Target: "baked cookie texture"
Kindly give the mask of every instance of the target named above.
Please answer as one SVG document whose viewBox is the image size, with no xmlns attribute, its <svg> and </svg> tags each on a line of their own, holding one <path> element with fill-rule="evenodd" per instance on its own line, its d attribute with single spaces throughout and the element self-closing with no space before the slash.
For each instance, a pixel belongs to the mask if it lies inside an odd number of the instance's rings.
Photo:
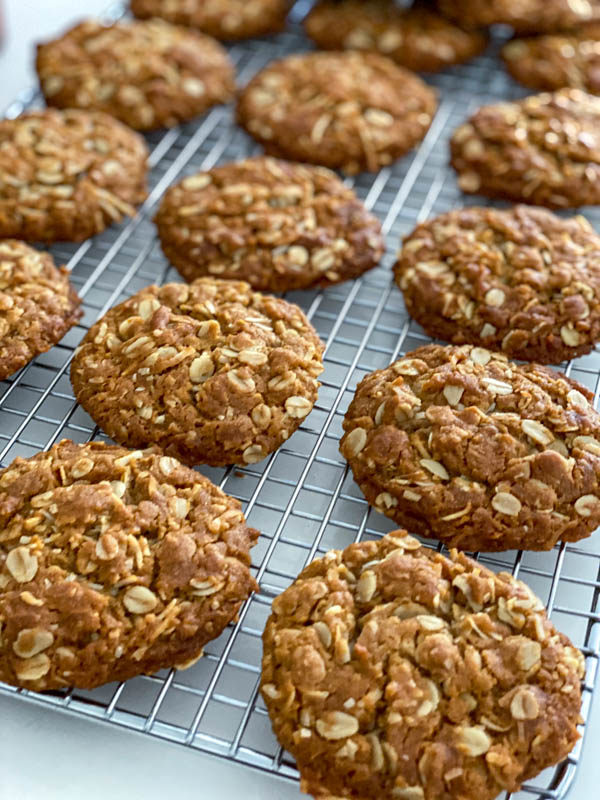
<svg viewBox="0 0 600 800">
<path fill-rule="evenodd" d="M 459 185 L 462 191 L 557 208 L 575 207 L 600 203 L 600 99 L 577 89 L 565 89 L 552 93 L 544 93 L 515 101 L 481 107 L 469 120 L 455 131 L 451 140 L 451 161 L 459 176 Z"/>
<path fill-rule="evenodd" d="M 219 43 L 201 33 L 155 20 L 106 25 L 94 20 L 82 22 L 57 39 L 37 46 L 36 66 L 41 87 L 48 104 L 60 108 L 92 109 L 108 113 L 137 130 L 146 130 L 177 125 L 181 121 L 190 120 L 214 105 L 231 101 L 235 88 L 234 69 L 225 51 Z"/>
<path fill-rule="evenodd" d="M 48 350 L 62 338 L 70 328 L 74 326 L 82 315 L 80 308 L 81 301 L 69 281 L 68 272 L 64 267 L 57 268 L 50 254 L 40 252 L 17 240 L 0 240 L 0 380 L 4 380 L 31 361 L 35 356 Z"/>
<path fill-rule="evenodd" d="M 563 220 L 545 209 L 518 206 L 508 210 L 474 207 L 449 212 L 419 225 L 405 240 L 394 269 L 396 281 L 403 292 L 407 310 L 431 336 L 457 344 L 471 343 L 501 351 L 512 358 L 554 364 L 589 353 L 600 338 L 600 237 L 582 215 Z"/>
<path fill-rule="evenodd" d="M 321 48 L 328 50 L 363 50 L 379 52 L 402 66 L 415 71 L 437 72 L 455 64 L 464 63 L 482 52 L 487 44 L 487 35 L 480 31 L 465 31 L 423 4 L 401 9 L 393 0 L 321 0 L 312 9 L 304 21 L 306 33 Z"/>
<path fill-rule="evenodd" d="M 164 253 L 188 282 L 205 274 L 227 279 L 243 279 L 259 290 L 279 292 L 316 286 L 326 286 L 357 277 L 377 265 L 384 251 L 384 243 L 379 222 L 333 172 L 323 168 L 291 163 L 266 157 L 256 157 L 222 166 L 188 177 L 168 190 L 163 199 L 155 220 Z"/>
<path fill-rule="evenodd" d="M 48 109 L 24 114 L 14 119 L 0 120 L 0 238 L 15 238 L 30 241 L 53 242 L 59 240 L 82 241 L 102 231 L 113 222 L 118 222 L 125 216 L 135 216 L 135 207 L 146 198 L 147 149 L 143 139 L 118 121 L 103 113 Z"/>
<path fill-rule="evenodd" d="M 386 368 L 367 375 L 359 385 L 345 418 L 340 448 L 369 504 L 412 532 L 437 539 L 452 547 L 474 551 L 549 550 L 559 541 L 573 542 L 589 536 L 600 523 L 600 416 L 592 406 L 593 394 L 570 378 L 540 365 L 514 365 L 504 356 L 479 347 L 427 345 L 416 350 Z"/>
<path fill-rule="evenodd" d="M 600 0 L 437 0 L 437 7 L 442 14 L 466 27 L 506 24 L 511 26 L 520 33 L 537 33 L 566 30 L 585 22 L 600 19 Z"/>
<path fill-rule="evenodd" d="M 287 590 L 274 600 L 263 638 L 262 693 L 278 742 L 294 755 L 301 773 L 301 789 L 317 798 L 428 800 L 493 799 L 503 790 L 517 791 L 522 783 L 566 756 L 577 740 L 584 660 L 582 654 L 549 622 L 542 604 L 526 585 L 504 572 L 498 575 L 454 550 L 449 558 L 423 546 L 404 531 L 396 531 L 377 541 L 362 542 L 327 554 L 307 567 Z"/>
<path fill-rule="evenodd" d="M 164 19 L 171 23 L 198 29 L 218 39 L 227 40 L 237 40 L 272 34 L 283 30 L 288 12 L 292 4 L 291 0 L 131 0 L 130 5 L 131 11 L 136 17 L 145 19 L 154 17 Z"/>
<path fill-rule="evenodd" d="M 89 688 L 178 665 L 183 667 L 201 656 L 203 646 L 220 633 L 252 591 L 257 588 L 249 569 L 249 552 L 259 533 L 247 527 L 239 504 L 198 473 L 155 450 L 133 451 L 100 443 L 80 445 L 67 440 L 29 459 L 17 459 L 0 473 L 0 620 L 2 628 L 0 651 L 0 681 L 38 691 L 68 687 Z"/>
<path fill-rule="evenodd" d="M 316 377 L 322 372 L 322 343 L 299 307 L 280 299 L 253 292 L 247 283 L 203 278 L 190 283 L 147 287 L 111 310 L 92 327 L 77 350 L 71 368 L 71 379 L 77 400 L 110 437 L 122 444 L 135 447 L 155 444 L 185 463 L 219 465 L 257 463 L 282 444 L 296 429 L 313 408 L 319 384 Z"/>
<path fill-rule="evenodd" d="M 532 37 L 511 39 L 503 48 L 501 52 L 506 68 L 515 80 L 533 89 L 551 91 L 565 87 L 578 88 L 594 94 L 600 94 L 600 22 L 595 22 L 581 27 L 573 31 Z"/>
<path fill-rule="evenodd" d="M 340 169 L 351 174 L 364 170 L 375 171 L 399 158 L 421 141 L 429 127 L 437 107 L 436 93 L 419 78 L 379 53 L 345 52 L 322 52 L 294 55 L 270 64 L 258 73 L 241 93 L 237 109 L 237 120 L 271 155 Z"/>
</svg>

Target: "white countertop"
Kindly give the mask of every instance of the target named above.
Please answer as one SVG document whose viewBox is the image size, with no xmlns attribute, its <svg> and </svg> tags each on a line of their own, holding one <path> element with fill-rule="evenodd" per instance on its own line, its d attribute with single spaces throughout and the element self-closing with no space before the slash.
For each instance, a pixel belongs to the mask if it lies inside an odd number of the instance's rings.
<svg viewBox="0 0 600 800">
<path fill-rule="evenodd" d="M 156 739 L 31 705 L 14 698 L 0 696 L 0 800 L 138 800 L 162 800 L 183 795 L 206 798 L 216 795 L 227 800 L 244 796 L 244 800 L 298 800 L 301 796 L 296 786 L 261 773 Z M 107 7 L 106 0 L 4 0 L 6 38 L 0 53 L 0 110 L 4 109 L 19 92 L 33 85 L 35 80 L 32 68 L 33 43 L 52 36 L 85 15 L 95 15 Z M 591 800 L 597 796 L 600 779 L 600 691 L 596 693 L 580 769 L 569 796 L 570 800 Z"/>
</svg>

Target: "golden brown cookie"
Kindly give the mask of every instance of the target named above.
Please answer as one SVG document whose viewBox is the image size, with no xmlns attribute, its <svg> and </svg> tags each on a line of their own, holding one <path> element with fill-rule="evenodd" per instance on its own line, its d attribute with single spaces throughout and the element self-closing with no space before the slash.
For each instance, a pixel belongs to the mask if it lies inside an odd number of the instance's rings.
<svg viewBox="0 0 600 800">
<path fill-rule="evenodd" d="M 352 173 L 364 170 L 375 171 L 399 158 L 421 141 L 429 127 L 437 107 L 436 94 L 421 79 L 379 54 L 355 52 L 319 52 L 291 56 L 271 63 L 256 75 L 241 94 L 237 110 L 238 121 L 265 149 L 268 154 L 293 160 L 319 164 Z"/>
<path fill-rule="evenodd" d="M 313 562 L 274 603 L 264 632 L 261 690 L 278 742 L 295 757 L 301 776 L 301 790 L 320 800 L 331 797 L 358 800 L 493 800 L 502 790 L 517 791 L 523 782 L 566 757 L 578 739 L 584 657 L 549 621 L 542 603 L 525 584 L 506 573 L 496 574 L 454 550 L 449 558 L 428 548 L 400 529 L 377 541 L 360 542 Z"/>
<path fill-rule="evenodd" d="M 519 33 L 537 33 L 566 30 L 587 21 L 600 19 L 600 0 L 437 0 L 438 9 L 444 15 L 467 27 L 476 27 L 497 24 L 511 25 Z"/>
<path fill-rule="evenodd" d="M 62 339 L 68 330 L 76 324 L 82 314 L 79 308 L 81 301 L 69 281 L 68 272 L 64 267 L 57 268 L 50 254 L 40 252 L 17 240 L 0 240 L 0 380 L 4 380 L 41 353 L 45 352 Z"/>
<path fill-rule="evenodd" d="M 110 681 L 119 681 L 173 666 L 185 666 L 201 656 L 204 644 L 218 636 L 256 586 L 249 569 L 249 552 L 259 533 L 247 526 L 239 504 L 198 473 L 156 450 L 132 451 L 100 443 L 78 444 L 65 440 L 28 460 L 19 458 L 0 473 L 0 623 L 3 631 L 0 647 L 0 681 L 38 691 L 68 687 L 91 688 Z"/>
<path fill-rule="evenodd" d="M 378 52 L 390 58 L 400 65 L 415 71 L 436 72 L 453 65 L 466 62 L 483 51 L 487 43 L 487 36 L 480 31 L 465 31 L 423 4 L 404 9 L 391 0 L 322 0 L 312 8 L 304 23 L 307 34 L 321 49 L 334 50 L 354 49 Z"/>
<path fill-rule="evenodd" d="M 568 87 L 578 88 L 594 94 L 600 94 L 600 22 L 596 22 L 581 27 L 573 31 L 525 38 L 514 38 L 502 48 L 502 57 L 509 72 L 516 80 L 527 86 L 537 90 L 552 90 Z"/>
<path fill-rule="evenodd" d="M 109 225 L 135 213 L 135 207 L 146 198 L 147 149 L 143 139 L 121 123 L 106 114 L 74 110 L 62 111 L 49 109 L 44 111 L 29 112 L 16 118 L 0 120 L 0 238 L 15 238 L 31 241 L 53 242 L 58 240 L 81 241 L 101 232 Z"/>
<path fill-rule="evenodd" d="M 159 17 L 173 23 L 198 29 L 218 39 L 227 40 L 238 40 L 276 33 L 284 28 L 287 14 L 292 4 L 291 0 L 130 0 L 131 11 L 136 17 L 145 19 L 155 17 Z"/>
<path fill-rule="evenodd" d="M 455 131 L 451 140 L 451 161 L 459 176 L 459 186 L 464 191 L 554 208 L 575 207 L 600 204 L 600 99 L 577 89 L 563 89 L 552 94 L 546 93 L 530 96 L 518 101 L 500 103 L 481 107 L 469 120 Z"/>
<path fill-rule="evenodd" d="M 299 307 L 278 298 L 253 292 L 247 283 L 203 278 L 190 283 L 147 287 L 111 310 L 92 327 L 77 350 L 70 371 L 76 399 L 113 440 L 134 447 L 155 444 L 184 463 L 220 465 L 257 463 L 282 444 L 296 429 L 313 408 L 319 384 L 317 378 L 322 371 L 322 343 Z"/>
<path fill-rule="evenodd" d="M 449 546 L 471 551 L 549 550 L 559 541 L 575 541 L 589 536 L 600 523 L 600 414 L 592 407 L 593 393 L 566 376 L 539 365 L 520 366 L 507 361 L 506 356 L 478 347 L 429 345 L 417 349 L 386 368 L 367 375 L 359 385 L 345 418 L 340 450 L 348 460 L 355 479 L 371 505 L 412 532 L 440 540 Z"/>
<path fill-rule="evenodd" d="M 38 46 L 36 64 L 41 87 L 48 104 L 56 107 L 90 109 L 107 112 L 138 131 L 177 125 L 181 121 L 190 120 L 216 104 L 225 103 L 232 99 L 235 88 L 234 70 L 225 51 L 219 43 L 201 33 L 172 25 L 158 19 L 145 22 L 118 23 L 107 26 L 93 20 L 78 24 L 58 39 Z"/>
<path fill-rule="evenodd" d="M 155 220 L 164 253 L 188 282 L 203 275 L 248 281 L 254 289 L 276 292 L 330 285 L 354 278 L 376 266 L 384 250 L 380 223 L 334 173 L 323 168 L 297 164 L 265 157 L 256 157 L 218 167 L 189 177 L 167 190 Z"/>
<path fill-rule="evenodd" d="M 544 209 L 518 206 L 508 210 L 474 207 L 449 212 L 419 225 L 404 241 L 395 269 L 396 282 L 403 292 L 407 310 L 431 336 L 457 344 L 471 343 L 498 350 L 513 358 L 554 364 L 589 353 L 600 338 L 600 237 L 583 216 L 563 219 Z"/>
</svg>

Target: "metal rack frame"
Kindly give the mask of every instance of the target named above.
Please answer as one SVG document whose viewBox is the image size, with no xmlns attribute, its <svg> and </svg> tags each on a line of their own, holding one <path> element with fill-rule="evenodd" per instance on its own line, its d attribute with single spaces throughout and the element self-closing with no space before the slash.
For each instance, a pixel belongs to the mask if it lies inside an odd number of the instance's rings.
<svg viewBox="0 0 600 800">
<path fill-rule="evenodd" d="M 492 47 L 489 52 L 467 65 L 449 70 L 429 80 L 440 92 L 440 108 L 422 146 L 391 167 L 347 181 L 382 222 L 389 247 L 380 267 L 357 280 L 321 291 L 292 292 L 287 296 L 302 307 L 327 345 L 322 386 L 316 407 L 287 443 L 259 465 L 201 470 L 230 494 L 242 500 L 248 521 L 262 532 L 253 554 L 253 570 L 262 590 L 245 604 L 237 621 L 205 649 L 205 658 L 186 672 L 171 670 L 90 691 L 75 690 L 38 694 L 0 684 L 0 694 L 159 737 L 242 763 L 286 779 L 298 777 L 293 760 L 279 748 L 271 731 L 266 709 L 257 693 L 260 673 L 260 638 L 272 598 L 288 585 L 306 563 L 331 548 L 382 535 L 396 526 L 368 507 L 338 451 L 342 420 L 356 383 L 366 374 L 430 339 L 408 318 L 390 270 L 400 238 L 422 220 L 456 206 L 481 202 L 462 198 L 447 162 L 447 139 L 454 128 L 479 104 L 522 94 L 500 68 Z M 137 216 L 79 245 L 64 243 L 50 249 L 58 262 L 66 262 L 83 303 L 84 319 L 55 347 L 0 385 L 0 463 L 5 467 L 16 456 L 29 456 L 65 437 L 83 442 L 103 435 L 75 401 L 67 374 L 73 351 L 91 324 L 106 310 L 150 283 L 179 279 L 162 257 L 151 218 L 164 189 L 181 176 L 256 152 L 253 144 L 234 124 L 230 107 L 217 107 L 192 124 L 150 134 L 151 193 Z M 581 730 L 584 734 L 600 658 L 600 549 L 593 538 L 574 545 L 561 545 L 548 553 L 508 553 L 478 556 L 489 568 L 509 570 L 526 581 L 544 601 L 555 622 L 583 650 L 586 660 Z M 230 49 L 241 86 L 270 59 L 309 48 L 299 28 L 294 24 L 281 36 L 235 44 Z M 513 797 L 562 799 L 572 782 L 580 757 L 583 738 L 564 763 L 543 773 Z M 600 352 L 564 365 L 569 374 L 600 395 Z M 15 101 L 6 112 L 11 117 L 39 103 L 39 95 L 34 90 Z M 600 209 L 585 215 L 600 227 Z M 118 4 L 106 16 L 118 18 L 124 11 Z"/>
</svg>

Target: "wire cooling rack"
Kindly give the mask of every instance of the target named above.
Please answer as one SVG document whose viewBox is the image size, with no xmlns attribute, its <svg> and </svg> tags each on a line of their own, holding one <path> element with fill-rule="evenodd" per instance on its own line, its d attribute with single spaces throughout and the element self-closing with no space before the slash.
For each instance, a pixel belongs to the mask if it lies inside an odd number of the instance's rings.
<svg viewBox="0 0 600 800">
<path fill-rule="evenodd" d="M 393 523 L 369 509 L 338 451 L 342 419 L 357 383 L 366 374 L 429 340 L 407 317 L 400 293 L 393 285 L 390 268 L 401 237 L 420 221 L 462 204 L 482 202 L 461 197 L 448 164 L 448 137 L 477 105 L 523 94 L 501 70 L 492 45 L 484 56 L 429 80 L 440 92 L 440 110 L 419 150 L 374 176 L 363 175 L 347 182 L 382 221 L 389 248 L 381 266 L 361 279 L 322 291 L 291 292 L 287 297 L 303 308 L 327 345 L 319 401 L 298 432 L 264 462 L 244 468 L 202 469 L 215 483 L 243 502 L 248 521 L 262 532 L 253 554 L 253 568 L 262 590 L 243 607 L 238 620 L 205 649 L 205 657 L 186 672 L 166 671 L 89 691 L 72 690 L 41 695 L 0 684 L 0 693 L 88 718 L 100 720 L 227 758 L 289 779 L 298 777 L 293 760 L 278 747 L 258 693 L 262 632 L 272 601 L 316 555 L 393 529 Z M 151 151 L 151 193 L 138 216 L 80 245 L 62 244 L 51 249 L 57 261 L 68 263 L 74 285 L 83 298 L 84 318 L 62 341 L 0 386 L 0 462 L 4 467 L 17 456 L 29 457 L 64 437 L 83 442 L 103 435 L 75 402 L 67 373 L 73 351 L 91 324 L 109 308 L 150 283 L 179 279 L 162 256 L 151 219 L 166 186 L 187 174 L 251 154 L 257 148 L 233 122 L 231 107 L 218 107 L 194 123 L 147 136 Z M 557 627 L 567 633 L 587 657 L 582 716 L 587 719 L 600 656 L 600 548 L 597 536 L 576 545 L 562 545 L 547 553 L 509 553 L 479 557 L 490 568 L 509 570 L 527 582 L 545 602 Z M 242 86 L 271 59 L 310 48 L 298 25 L 292 24 L 289 31 L 276 37 L 237 44 L 229 48 Z M 562 798 L 572 782 L 580 756 L 583 738 L 563 765 L 546 771 L 514 797 Z M 597 401 L 600 390 L 600 352 L 564 365 L 567 373 L 593 390 Z M 39 95 L 33 91 L 8 107 L 8 117 L 39 104 Z M 600 228 L 600 209 L 586 215 Z M 124 11 L 116 5 L 107 18 L 118 18 Z"/>
</svg>

